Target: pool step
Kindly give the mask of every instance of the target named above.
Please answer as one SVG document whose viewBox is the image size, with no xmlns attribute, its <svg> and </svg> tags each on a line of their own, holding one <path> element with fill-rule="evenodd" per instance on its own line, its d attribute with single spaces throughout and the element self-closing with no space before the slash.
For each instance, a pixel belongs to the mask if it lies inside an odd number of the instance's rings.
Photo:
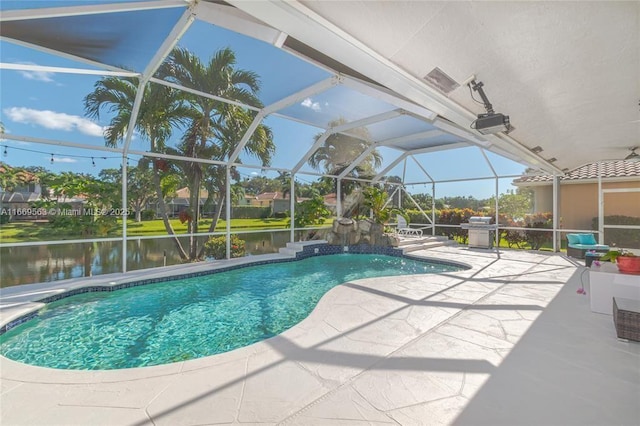
<svg viewBox="0 0 640 426">
<path fill-rule="evenodd" d="M 279 248 L 279 253 L 287 256 L 294 257 L 299 252 L 303 250 L 305 246 L 310 245 L 322 244 L 326 244 L 328 242 L 325 240 L 314 240 L 310 241 L 293 242 L 295 243 L 288 242 L 285 247 Z"/>
<path fill-rule="evenodd" d="M 410 252 L 444 246 L 458 245 L 456 241 L 450 240 L 446 237 L 442 236 L 424 236 L 422 237 L 412 237 L 402 238 L 399 244 L 399 248 L 403 249 L 403 253 L 408 253 Z"/>
<path fill-rule="evenodd" d="M 408 253 L 414 251 L 444 246 L 457 245 L 456 241 L 450 240 L 443 236 L 424 236 L 422 237 L 407 237 L 400 240 L 398 248 L 402 249 L 404 253 Z M 287 243 L 286 246 L 279 249 L 280 254 L 290 257 L 295 257 L 297 253 L 303 250 L 306 245 L 324 244 L 328 242 L 324 240 L 316 240 L 312 241 L 307 241 L 291 243 L 292 242 Z"/>
</svg>

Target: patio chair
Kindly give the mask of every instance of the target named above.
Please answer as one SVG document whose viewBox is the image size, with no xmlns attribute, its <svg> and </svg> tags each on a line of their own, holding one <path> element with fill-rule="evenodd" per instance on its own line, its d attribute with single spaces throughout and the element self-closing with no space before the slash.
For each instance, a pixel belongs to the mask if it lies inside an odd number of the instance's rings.
<svg viewBox="0 0 640 426">
<path fill-rule="evenodd" d="M 599 253 L 605 253 L 609 250 L 609 246 L 597 244 L 594 234 L 588 233 L 571 233 L 566 235 L 567 241 L 567 254 L 568 256 L 580 259 L 584 259 L 587 251 L 593 251 Z"/>
<path fill-rule="evenodd" d="M 412 228 L 409 227 L 407 222 L 405 218 L 398 214 L 396 218 L 397 222 L 396 234 L 399 236 L 403 236 L 408 237 L 408 236 L 417 237 L 421 237 L 423 233 L 422 229 Z"/>
</svg>

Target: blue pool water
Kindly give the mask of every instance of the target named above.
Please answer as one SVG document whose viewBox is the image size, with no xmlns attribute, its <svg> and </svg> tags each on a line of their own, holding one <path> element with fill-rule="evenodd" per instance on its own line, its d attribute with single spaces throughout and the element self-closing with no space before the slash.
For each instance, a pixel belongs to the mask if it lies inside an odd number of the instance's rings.
<svg viewBox="0 0 640 426">
<path fill-rule="evenodd" d="M 463 269 L 455 266 L 379 255 L 342 254 L 314 257 L 299 261 L 248 267 L 194 278 L 182 279 L 110 292 L 85 293 L 47 304 L 36 317 L 0 336 L 0 353 L 10 359 L 34 365 L 64 369 L 116 369 L 164 364 L 221 353 L 257 342 L 281 333 L 307 317 L 324 294 L 336 285 L 360 278 L 455 271 Z"/>
</svg>

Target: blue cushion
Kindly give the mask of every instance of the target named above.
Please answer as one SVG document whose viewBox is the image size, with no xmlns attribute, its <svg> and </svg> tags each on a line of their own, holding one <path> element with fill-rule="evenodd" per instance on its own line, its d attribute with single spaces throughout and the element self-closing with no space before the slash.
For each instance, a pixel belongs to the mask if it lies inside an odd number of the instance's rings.
<svg viewBox="0 0 640 426">
<path fill-rule="evenodd" d="M 580 244 L 589 245 L 593 245 L 597 244 L 597 243 L 593 234 L 579 234 Z"/>
<path fill-rule="evenodd" d="M 609 246 L 607 245 L 591 244 L 571 244 L 568 246 L 575 249 L 584 250 L 609 250 Z"/>
<path fill-rule="evenodd" d="M 579 234 L 567 234 L 567 239 L 569 244 L 580 244 L 580 241 Z"/>
</svg>

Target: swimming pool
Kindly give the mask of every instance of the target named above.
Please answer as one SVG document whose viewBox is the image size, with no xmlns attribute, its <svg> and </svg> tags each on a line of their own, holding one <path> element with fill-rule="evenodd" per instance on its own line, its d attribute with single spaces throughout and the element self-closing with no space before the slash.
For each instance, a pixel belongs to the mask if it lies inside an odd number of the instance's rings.
<svg viewBox="0 0 640 426">
<path fill-rule="evenodd" d="M 171 363 L 225 352 L 263 340 L 281 333 L 306 318 L 324 294 L 336 285 L 360 278 L 459 271 L 465 267 L 381 255 L 342 254 L 307 258 L 300 261 L 254 266 L 193 278 L 181 279 L 109 292 L 84 293 L 47 304 L 36 317 L 0 335 L 0 353 L 8 358 L 29 364 L 54 368 L 88 370 L 129 368 Z"/>
</svg>

